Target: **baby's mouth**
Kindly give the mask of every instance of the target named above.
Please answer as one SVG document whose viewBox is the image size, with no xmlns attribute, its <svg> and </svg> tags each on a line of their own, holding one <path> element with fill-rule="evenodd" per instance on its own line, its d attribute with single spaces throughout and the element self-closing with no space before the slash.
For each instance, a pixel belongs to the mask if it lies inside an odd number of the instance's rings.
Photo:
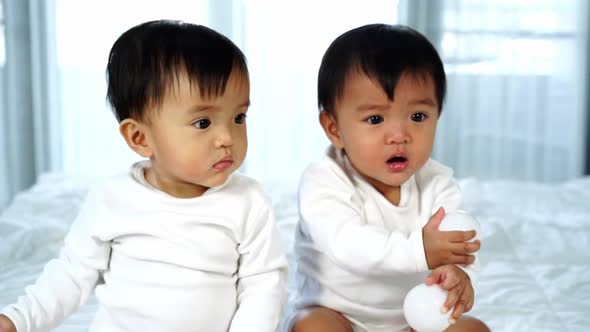
<svg viewBox="0 0 590 332">
<path fill-rule="evenodd" d="M 387 161 L 388 164 L 397 163 L 407 163 L 407 158 L 402 156 L 396 156 L 394 157 L 393 157 L 388 160 Z"/>
<path fill-rule="evenodd" d="M 395 156 L 387 160 L 387 164 L 389 169 L 395 172 L 403 171 L 407 168 L 409 163 L 407 158 L 403 156 Z"/>
</svg>

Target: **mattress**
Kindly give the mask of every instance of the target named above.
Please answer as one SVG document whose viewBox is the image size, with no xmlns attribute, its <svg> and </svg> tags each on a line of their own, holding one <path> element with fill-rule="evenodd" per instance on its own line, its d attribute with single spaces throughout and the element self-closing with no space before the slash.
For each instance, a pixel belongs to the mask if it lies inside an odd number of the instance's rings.
<svg viewBox="0 0 590 332">
<path fill-rule="evenodd" d="M 482 272 L 476 288 L 476 304 L 469 314 L 484 320 L 494 332 L 531 331 L 590 331 L 590 223 L 590 176 L 560 183 L 543 183 L 508 181 L 484 181 L 464 178 L 460 183 L 465 199 L 465 209 L 477 217 L 482 225 L 483 244 L 480 253 Z M 33 282 L 49 259 L 56 256 L 66 233 L 88 189 L 98 179 L 82 179 L 47 173 L 31 188 L 19 194 L 0 216 L 0 307 L 13 302 L 23 291 L 25 286 Z M 294 226 L 297 220 L 296 185 L 284 182 L 265 185 L 273 198 L 277 223 L 285 240 L 291 267 L 293 262 L 291 252 Z M 96 309 L 96 301 L 92 299 L 55 331 L 66 332 L 85 331 Z M 288 291 L 292 291 L 292 283 L 288 283 Z"/>
</svg>

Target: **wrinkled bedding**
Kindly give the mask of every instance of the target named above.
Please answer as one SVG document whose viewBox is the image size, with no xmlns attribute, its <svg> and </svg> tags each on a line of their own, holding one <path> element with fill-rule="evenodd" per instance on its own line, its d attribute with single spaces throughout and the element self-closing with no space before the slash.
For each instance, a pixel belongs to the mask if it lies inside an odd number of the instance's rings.
<svg viewBox="0 0 590 332">
<path fill-rule="evenodd" d="M 465 179 L 460 181 L 465 198 L 465 209 L 479 218 L 483 231 L 483 245 L 480 253 L 482 272 L 477 286 L 476 305 L 470 314 L 484 320 L 494 332 L 525 331 L 589 331 L 590 325 L 590 178 L 586 177 L 566 182 L 549 184 L 508 181 L 484 181 Z M 10 206 L 3 211 L 0 218 L 0 307 L 14 301 L 26 285 L 33 282 L 41 271 L 46 261 L 57 255 L 65 234 L 93 180 L 67 177 L 54 174 L 48 174 L 41 177 L 36 185 L 18 195 Z M 283 183 L 266 185 L 273 198 L 277 222 L 283 234 L 287 248 L 291 248 L 293 228 L 297 218 L 295 185 Z M 97 306 L 93 299 L 55 331 L 68 332 L 85 331 Z M 289 251 L 290 264 L 293 257 Z"/>
</svg>

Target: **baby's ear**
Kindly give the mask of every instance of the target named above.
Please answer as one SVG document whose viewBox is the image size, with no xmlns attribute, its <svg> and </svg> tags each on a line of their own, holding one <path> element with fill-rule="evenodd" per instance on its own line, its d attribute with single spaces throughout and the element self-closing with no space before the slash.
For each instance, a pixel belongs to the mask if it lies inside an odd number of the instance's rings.
<svg viewBox="0 0 590 332">
<path fill-rule="evenodd" d="M 321 111 L 319 117 L 320 123 L 326 135 L 331 142 L 335 147 L 340 149 L 344 147 L 339 131 L 335 117 L 329 112 L 325 111 Z"/>
<path fill-rule="evenodd" d="M 148 158 L 152 157 L 153 153 L 152 149 L 149 143 L 147 136 L 147 127 L 142 123 L 133 119 L 129 118 L 120 122 L 119 129 L 120 132 L 129 147 L 138 154 L 143 157 Z"/>
</svg>

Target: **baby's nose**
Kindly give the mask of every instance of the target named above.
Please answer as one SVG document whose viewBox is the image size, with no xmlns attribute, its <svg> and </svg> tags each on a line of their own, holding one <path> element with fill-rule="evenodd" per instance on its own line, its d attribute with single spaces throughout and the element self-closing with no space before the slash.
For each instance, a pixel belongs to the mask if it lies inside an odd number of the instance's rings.
<svg viewBox="0 0 590 332">
<path fill-rule="evenodd" d="M 219 147 L 228 147 L 232 146 L 233 142 L 233 139 L 232 134 L 230 129 L 226 128 L 220 130 L 216 139 L 216 145 Z"/>
<path fill-rule="evenodd" d="M 391 144 L 398 144 L 405 143 L 409 142 L 409 136 L 408 131 L 405 124 L 401 123 L 393 123 L 389 128 L 386 135 L 386 143 Z"/>
</svg>

